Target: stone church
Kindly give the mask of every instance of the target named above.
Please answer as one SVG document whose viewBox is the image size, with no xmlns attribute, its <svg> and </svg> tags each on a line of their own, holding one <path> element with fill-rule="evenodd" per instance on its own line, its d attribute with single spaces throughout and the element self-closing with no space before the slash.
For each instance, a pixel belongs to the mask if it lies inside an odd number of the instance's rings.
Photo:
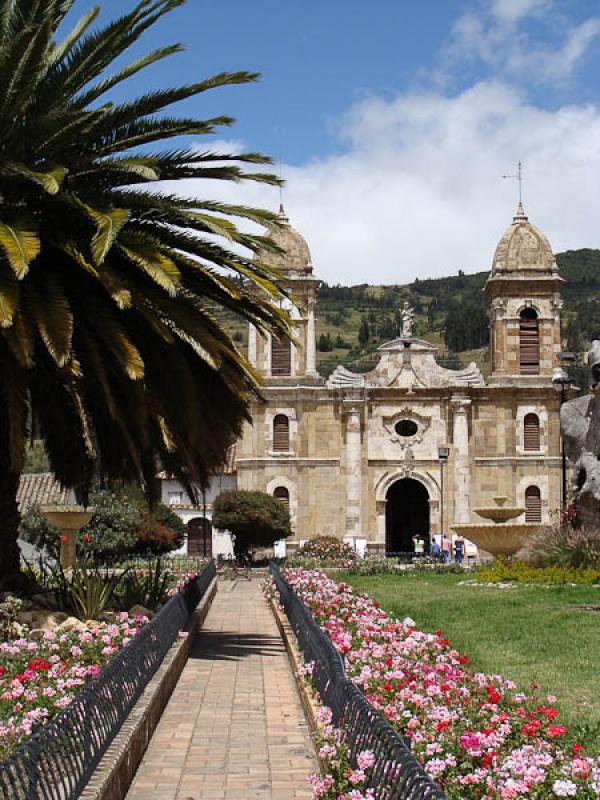
<svg viewBox="0 0 600 800">
<path fill-rule="evenodd" d="M 558 365 L 562 281 L 548 239 L 529 222 L 521 204 L 496 248 L 485 289 L 490 321 L 491 374 L 486 381 L 474 363 L 459 371 L 445 369 L 436 362 L 436 347 L 412 335 L 410 308 L 403 311 L 405 322 L 400 337 L 379 348 L 380 363 L 370 372 L 358 374 L 340 366 L 325 381 L 316 368 L 316 305 L 320 282 L 314 272 L 308 243 L 290 224 L 281 208 L 281 228 L 271 234 L 283 254 L 263 253 L 260 258 L 280 270 L 295 301 L 290 311 L 294 324 L 295 344 L 249 330 L 249 360 L 264 378 L 263 402 L 256 402 L 251 409 L 254 424 L 247 426 L 236 450 L 237 488 L 263 490 L 288 504 L 296 533 L 287 545 L 290 552 L 301 541 L 320 535 L 332 535 L 365 545 L 370 553 L 403 553 L 413 549 L 412 537 L 420 533 L 428 543 L 433 533 L 451 534 L 453 524 L 480 521 L 475 509 L 494 505 L 494 497 L 506 498 L 507 505 L 526 509 L 517 521 L 552 522 L 559 512 L 561 487 L 559 397 L 552 384 L 552 372 Z"/>
</svg>

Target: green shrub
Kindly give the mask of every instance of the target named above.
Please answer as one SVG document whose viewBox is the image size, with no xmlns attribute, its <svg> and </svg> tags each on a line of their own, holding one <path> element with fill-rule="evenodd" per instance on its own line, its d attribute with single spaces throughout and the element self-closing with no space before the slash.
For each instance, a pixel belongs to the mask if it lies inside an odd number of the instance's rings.
<svg viewBox="0 0 600 800">
<path fill-rule="evenodd" d="M 156 562 L 149 562 L 144 568 L 132 569 L 127 572 L 118 586 L 115 596 L 116 603 L 123 611 L 128 611 L 135 605 L 139 605 L 154 611 L 166 598 L 174 576 L 159 558 Z"/>
<path fill-rule="evenodd" d="M 138 507 L 126 497 L 118 495 L 110 491 L 103 490 L 92 494 L 90 498 L 90 505 L 95 506 L 95 513 L 89 524 L 79 532 L 79 542 L 82 552 L 92 557 L 97 561 L 108 562 L 116 560 L 125 554 L 133 552 L 135 548 L 136 538 L 136 532 L 140 525 L 142 516 Z"/>
<path fill-rule="evenodd" d="M 180 548 L 186 539 L 186 525 L 170 508 L 161 504 L 151 511 L 146 508 L 142 497 L 138 500 L 125 495 L 106 490 L 101 490 L 91 494 L 90 503 L 96 510 L 89 524 L 78 533 L 79 552 L 99 562 L 109 563 L 116 561 L 129 554 L 149 555 L 160 555 Z M 20 535 L 25 541 L 47 551 L 53 558 L 57 558 L 60 550 L 60 531 L 49 524 L 38 508 L 32 508 L 24 516 L 21 522 Z"/>
<path fill-rule="evenodd" d="M 280 500 L 264 492 L 239 490 L 224 492 L 216 498 L 213 508 L 213 524 L 216 528 L 229 531 L 234 538 L 234 552 L 237 559 L 246 559 L 252 547 L 270 547 L 278 540 L 286 538 L 292 534 L 289 511 Z"/>
<path fill-rule="evenodd" d="M 483 566 L 476 568 L 475 573 L 476 580 L 483 583 L 494 583 L 513 582 L 549 585 L 580 584 L 586 585 L 600 584 L 600 568 L 584 568 L 564 567 L 556 565 L 545 567 L 535 567 L 520 561 L 511 561 L 497 560 L 490 566 Z"/>
<path fill-rule="evenodd" d="M 19 532 L 19 537 L 25 541 L 41 550 L 45 550 L 52 558 L 57 558 L 60 550 L 60 533 L 59 529 L 49 524 L 37 506 L 33 506 L 23 516 L 20 523 Z"/>
<path fill-rule="evenodd" d="M 533 535 L 518 555 L 520 560 L 535 567 L 557 566 L 566 568 L 581 569 L 600 569 L 600 530 L 587 527 L 576 528 L 568 524 L 559 524 Z"/>
</svg>

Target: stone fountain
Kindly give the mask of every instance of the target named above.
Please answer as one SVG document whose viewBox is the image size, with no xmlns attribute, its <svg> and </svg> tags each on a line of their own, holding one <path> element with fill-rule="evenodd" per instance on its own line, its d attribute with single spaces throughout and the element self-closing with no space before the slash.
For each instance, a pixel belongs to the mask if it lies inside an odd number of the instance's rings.
<svg viewBox="0 0 600 800">
<path fill-rule="evenodd" d="M 86 508 L 76 505 L 41 506 L 40 511 L 48 523 L 59 529 L 61 534 L 60 562 L 64 570 L 74 566 L 76 562 L 76 533 L 90 522 L 95 512 L 95 508 Z"/>
<path fill-rule="evenodd" d="M 499 496 L 494 498 L 495 506 L 484 507 L 474 509 L 477 514 L 490 522 L 456 524 L 452 525 L 452 530 L 472 542 L 479 548 L 496 557 L 501 556 L 512 556 L 521 549 L 532 535 L 547 527 L 538 523 L 510 522 L 525 512 L 525 507 L 506 506 L 507 497 Z"/>
</svg>

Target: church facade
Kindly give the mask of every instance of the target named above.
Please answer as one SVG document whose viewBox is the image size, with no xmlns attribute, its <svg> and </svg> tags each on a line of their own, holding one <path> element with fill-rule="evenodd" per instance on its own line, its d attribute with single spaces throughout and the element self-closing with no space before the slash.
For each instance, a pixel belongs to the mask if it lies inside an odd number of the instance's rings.
<svg viewBox="0 0 600 800">
<path fill-rule="evenodd" d="M 333 535 L 368 547 L 369 553 L 401 553 L 413 550 L 412 537 L 420 533 L 428 543 L 434 533 L 451 535 L 453 523 L 480 522 L 476 510 L 500 502 L 525 509 L 516 521 L 553 522 L 561 506 L 561 469 L 559 397 L 551 382 L 560 349 L 561 278 L 547 238 L 531 224 L 519 204 L 516 215 L 497 246 L 485 292 L 490 318 L 491 374 L 486 381 L 475 364 L 456 372 L 437 365 L 435 346 L 412 335 L 411 309 L 404 307 L 402 335 L 379 348 L 380 363 L 369 373 L 354 373 L 340 366 L 325 381 L 316 368 L 316 304 L 320 282 L 313 272 L 309 246 L 280 210 L 281 228 L 271 234 L 282 254 L 264 253 L 259 257 L 281 271 L 295 301 L 291 309 L 295 342 L 262 335 L 250 326 L 248 359 L 264 378 L 263 399 L 251 407 L 253 425 L 247 425 L 236 449 L 237 488 L 267 491 L 289 506 L 296 536 L 288 541 L 288 550 L 317 535 Z"/>
</svg>

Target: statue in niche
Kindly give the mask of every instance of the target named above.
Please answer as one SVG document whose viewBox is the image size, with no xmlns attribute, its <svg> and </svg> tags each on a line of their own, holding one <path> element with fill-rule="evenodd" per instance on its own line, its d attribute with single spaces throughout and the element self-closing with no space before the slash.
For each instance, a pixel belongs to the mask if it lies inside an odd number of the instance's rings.
<svg viewBox="0 0 600 800">
<path fill-rule="evenodd" d="M 600 526 L 600 398 L 597 394 L 600 384 L 600 340 L 594 340 L 588 356 L 591 394 L 563 403 L 560 414 L 562 436 L 566 454 L 574 463 L 573 479 L 574 483 L 574 496 L 580 517 L 586 525 Z"/>
<path fill-rule="evenodd" d="M 404 338 L 413 338 L 413 327 L 416 314 L 414 310 L 406 300 L 400 313 L 401 325 L 401 336 Z"/>
</svg>

